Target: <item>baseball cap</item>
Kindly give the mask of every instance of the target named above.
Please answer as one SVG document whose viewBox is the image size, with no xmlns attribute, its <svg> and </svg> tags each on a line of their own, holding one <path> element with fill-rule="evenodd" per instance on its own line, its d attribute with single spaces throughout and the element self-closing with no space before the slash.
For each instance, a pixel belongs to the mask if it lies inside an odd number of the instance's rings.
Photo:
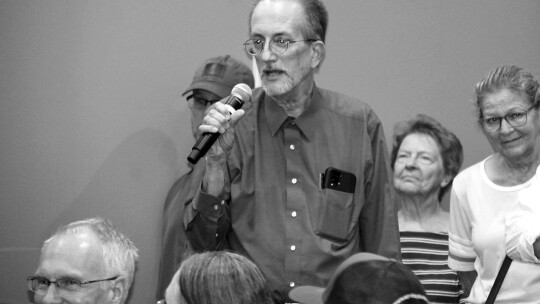
<svg viewBox="0 0 540 304">
<path fill-rule="evenodd" d="M 312 304 L 369 304 L 428 303 L 424 289 L 417 277 L 409 268 L 398 261 L 368 252 L 362 252 L 351 256 L 338 267 L 332 276 L 326 288 L 313 286 L 300 286 L 293 289 L 289 292 L 289 297 L 293 300 L 301 303 Z"/>
<path fill-rule="evenodd" d="M 206 90 L 222 98 L 230 95 L 232 89 L 236 84 L 243 83 L 247 84 L 250 88 L 254 88 L 254 79 L 251 69 L 245 64 L 233 58 L 229 55 L 224 55 L 207 59 L 197 70 L 194 76 L 191 84 L 182 95 L 183 96 L 195 89 L 201 89 Z"/>
</svg>

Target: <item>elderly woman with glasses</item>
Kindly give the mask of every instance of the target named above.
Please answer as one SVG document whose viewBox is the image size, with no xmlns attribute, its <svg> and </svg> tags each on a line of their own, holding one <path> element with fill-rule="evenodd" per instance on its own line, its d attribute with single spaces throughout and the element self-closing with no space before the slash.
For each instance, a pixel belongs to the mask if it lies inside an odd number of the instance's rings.
<svg viewBox="0 0 540 304">
<path fill-rule="evenodd" d="M 416 274 L 426 291 L 429 300 L 433 303 L 459 303 L 463 293 L 457 272 L 450 270 L 447 265 L 448 251 L 448 235 L 449 213 L 441 207 L 441 198 L 449 190 L 453 180 L 461 167 L 463 159 L 463 150 L 459 139 L 452 133 L 431 117 L 424 115 L 419 115 L 412 119 L 396 125 L 394 130 L 393 147 L 391 155 L 391 159 L 394 172 L 394 183 L 401 207 L 398 214 L 401 244 L 402 262 Z"/>
<path fill-rule="evenodd" d="M 455 178 L 452 190 L 450 204 L 449 254 L 449 267 L 459 272 L 466 287 L 471 287 L 467 301 L 471 303 L 485 303 L 505 256 L 505 219 L 512 208 L 519 193 L 530 186 L 540 161 L 540 121 L 538 83 L 531 74 L 516 66 L 501 66 L 494 69 L 476 85 L 476 103 L 480 127 L 495 152 L 478 163 L 464 170 Z M 540 296 L 540 266 L 517 261 L 513 261 L 497 295 L 497 303 L 538 303 Z"/>
</svg>

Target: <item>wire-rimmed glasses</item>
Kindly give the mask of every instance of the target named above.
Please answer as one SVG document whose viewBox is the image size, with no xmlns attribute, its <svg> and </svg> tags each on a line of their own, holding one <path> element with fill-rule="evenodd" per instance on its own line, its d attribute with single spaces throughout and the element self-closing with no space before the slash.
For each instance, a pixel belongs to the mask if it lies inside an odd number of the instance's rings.
<svg viewBox="0 0 540 304">
<path fill-rule="evenodd" d="M 53 281 L 41 276 L 31 276 L 27 278 L 27 282 L 29 290 L 33 292 L 42 294 L 47 293 L 48 288 L 52 284 L 56 285 L 57 290 L 69 293 L 80 291 L 84 286 L 90 284 L 105 281 L 110 281 L 115 280 L 120 276 L 115 276 L 110 278 L 104 279 L 85 281 L 82 282 L 78 280 L 69 278 L 63 278 Z"/>
<path fill-rule="evenodd" d="M 269 41 L 269 49 L 276 54 L 280 55 L 285 53 L 288 49 L 289 44 L 299 42 L 310 42 L 317 41 L 317 39 L 313 39 L 297 40 L 295 41 L 282 38 L 275 38 Z M 243 44 L 247 52 L 251 55 L 255 56 L 259 54 L 263 51 L 266 41 L 262 39 L 249 39 Z"/>
</svg>

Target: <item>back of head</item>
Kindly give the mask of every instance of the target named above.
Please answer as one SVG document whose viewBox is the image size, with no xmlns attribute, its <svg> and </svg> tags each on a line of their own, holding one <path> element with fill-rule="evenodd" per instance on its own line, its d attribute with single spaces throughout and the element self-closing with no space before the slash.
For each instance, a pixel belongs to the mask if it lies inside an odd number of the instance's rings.
<svg viewBox="0 0 540 304">
<path fill-rule="evenodd" d="M 359 303 L 366 304 L 392 304 L 402 297 L 412 295 L 410 294 L 425 296 L 423 287 L 414 274 L 405 266 L 398 262 L 390 260 L 373 260 L 354 264 L 345 269 L 336 279 L 332 289 L 325 304 Z"/>
<path fill-rule="evenodd" d="M 195 254 L 187 258 L 181 265 L 179 271 L 179 278 L 180 292 L 183 299 L 180 303 L 195 304 L 239 304 L 272 303 L 271 295 L 265 278 L 261 272 L 255 264 L 245 257 L 235 253 L 223 251 L 214 251 Z"/>
<path fill-rule="evenodd" d="M 185 95 L 194 90 L 204 90 L 216 95 L 221 98 L 224 98 L 230 94 L 233 87 L 241 82 L 252 88 L 255 86 L 253 74 L 250 68 L 245 64 L 234 58 L 229 55 L 208 58 L 196 71 L 191 84 L 184 92 L 182 95 Z"/>
<path fill-rule="evenodd" d="M 314 286 L 303 286 L 295 287 L 289 294 L 290 298 L 300 303 L 319 304 L 402 304 L 406 303 L 413 304 L 428 304 L 424 289 L 421 283 L 413 272 L 403 264 L 395 260 L 371 253 L 362 252 L 353 255 L 340 264 L 330 279 L 326 288 Z"/>
<path fill-rule="evenodd" d="M 101 243 L 101 252 L 105 268 L 108 276 L 119 276 L 125 278 L 125 290 L 129 290 L 133 280 L 136 264 L 138 257 L 138 250 L 131 240 L 115 229 L 111 222 L 102 218 L 91 218 L 89 219 L 73 222 L 58 229 L 55 234 L 45 241 L 42 248 L 42 252 L 53 239 L 59 236 L 71 234 L 77 234 L 83 231 L 90 231 L 94 233 Z M 127 291 L 124 296 L 124 302 L 127 297 Z"/>
<path fill-rule="evenodd" d="M 520 67 L 513 65 L 503 65 L 493 69 L 480 81 L 476 85 L 475 93 L 476 101 L 476 105 L 479 112 L 478 117 L 482 117 L 481 109 L 483 100 L 486 95 L 506 89 L 522 97 L 531 104 L 538 103 L 540 99 L 539 83 L 530 72 L 526 71 Z"/>
</svg>

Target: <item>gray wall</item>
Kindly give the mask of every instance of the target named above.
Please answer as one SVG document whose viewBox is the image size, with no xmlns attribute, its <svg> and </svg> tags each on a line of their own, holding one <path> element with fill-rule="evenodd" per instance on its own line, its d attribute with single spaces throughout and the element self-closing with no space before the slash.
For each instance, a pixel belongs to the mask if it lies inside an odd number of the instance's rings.
<svg viewBox="0 0 540 304">
<path fill-rule="evenodd" d="M 130 303 L 152 303 L 156 283 L 162 204 L 169 186 L 186 170 L 185 160 L 192 143 L 187 106 L 179 94 L 190 83 L 193 72 L 205 58 L 227 53 L 250 64 L 250 60 L 243 52 L 242 44 L 247 38 L 247 17 L 251 0 L 143 1 L 60 1 L 0 0 L 0 270 L 0 303 L 26 303 L 25 277 L 34 272 L 42 241 L 60 225 L 76 220 L 98 215 L 109 217 L 117 227 L 132 238 L 140 250 L 141 258 Z M 381 117 L 390 140 L 394 123 L 422 112 L 439 120 L 461 138 L 465 149 L 465 167 L 490 154 L 490 146 L 475 125 L 471 101 L 473 86 L 491 67 L 501 64 L 518 64 L 540 75 L 540 1 L 464 1 L 435 1 L 431 0 L 399 1 L 326 1 L 330 15 L 326 60 L 317 79 L 318 85 L 340 91 L 367 101 Z"/>
</svg>

